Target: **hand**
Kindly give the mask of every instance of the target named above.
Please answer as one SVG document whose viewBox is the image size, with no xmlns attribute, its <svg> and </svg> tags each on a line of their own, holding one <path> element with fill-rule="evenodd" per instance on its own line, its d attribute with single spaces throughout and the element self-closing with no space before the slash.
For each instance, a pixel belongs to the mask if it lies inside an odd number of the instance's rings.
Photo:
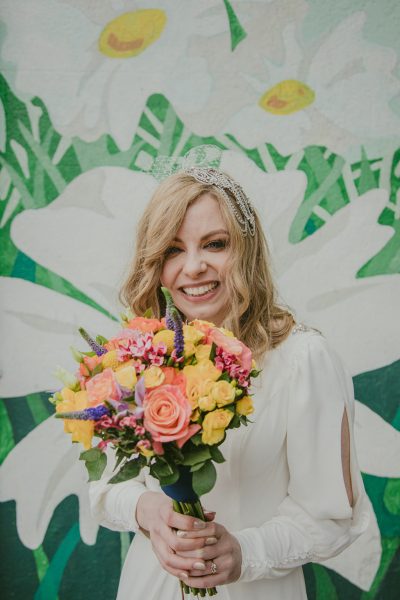
<svg viewBox="0 0 400 600">
<path fill-rule="evenodd" d="M 241 548 L 239 543 L 236 538 L 229 533 L 222 525 L 215 523 L 207 523 L 204 529 L 197 531 L 177 531 L 177 537 L 193 543 L 193 547 L 189 550 L 178 550 L 177 554 L 182 557 L 200 560 L 205 563 L 206 569 L 192 569 L 184 580 L 188 586 L 200 588 L 207 588 L 230 583 L 235 581 L 240 577 L 242 560 Z M 215 543 L 209 543 L 200 548 L 196 548 L 195 543 L 200 539 L 216 539 Z M 215 565 L 216 571 L 213 573 L 213 564 Z"/>
<path fill-rule="evenodd" d="M 173 509 L 171 500 L 164 494 L 149 491 L 142 494 L 138 502 L 136 518 L 142 530 L 149 535 L 153 549 L 162 567 L 168 572 L 186 582 L 190 572 L 205 572 L 207 568 L 205 561 L 195 557 L 181 556 L 182 552 L 198 550 L 208 545 L 217 543 L 217 537 L 201 533 L 208 531 L 208 524 L 189 516 L 176 513 Z M 177 535 L 177 530 L 191 535 L 186 539 L 183 535 Z M 208 513 L 208 520 L 214 519 L 214 513 Z"/>
</svg>

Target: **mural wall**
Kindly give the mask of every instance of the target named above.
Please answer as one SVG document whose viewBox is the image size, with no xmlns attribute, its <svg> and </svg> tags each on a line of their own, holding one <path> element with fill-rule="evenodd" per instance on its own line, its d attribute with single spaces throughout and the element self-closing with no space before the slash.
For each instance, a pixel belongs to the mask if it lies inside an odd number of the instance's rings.
<svg viewBox="0 0 400 600">
<path fill-rule="evenodd" d="M 214 144 L 221 149 L 221 166 L 240 181 L 261 215 L 274 257 L 274 268 L 283 300 L 295 309 L 299 319 L 320 329 L 343 357 L 354 378 L 356 401 L 356 441 L 365 485 L 376 516 L 367 533 L 351 549 L 325 565 L 308 565 L 305 569 L 309 600 L 395 599 L 400 585 L 400 322 L 398 315 L 400 280 L 400 7 L 396 0 L 337 0 L 333 3 L 305 0 L 1 0 L 0 59 L 0 236 L 2 319 L 0 406 L 0 469 L 1 585 L 3 598 L 46 600 L 115 598 L 120 570 L 130 542 L 129 534 L 99 529 L 89 513 L 84 466 L 78 462 L 79 448 L 71 445 L 47 398 L 58 385 L 52 374 L 57 364 L 74 368 L 68 347 L 79 344 L 76 332 L 79 325 L 106 336 L 114 331 L 119 311 L 118 290 L 133 248 L 135 225 L 157 183 L 150 172 L 154 158 L 163 154 L 183 158 L 199 144 Z"/>
</svg>

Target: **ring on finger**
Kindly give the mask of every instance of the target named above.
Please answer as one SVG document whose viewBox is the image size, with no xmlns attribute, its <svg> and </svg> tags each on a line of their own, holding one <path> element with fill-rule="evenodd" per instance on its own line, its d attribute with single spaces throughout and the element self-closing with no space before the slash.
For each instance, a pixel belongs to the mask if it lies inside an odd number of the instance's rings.
<svg viewBox="0 0 400 600">
<path fill-rule="evenodd" d="M 218 569 L 216 564 L 212 559 L 211 564 L 211 574 L 216 574 Z"/>
</svg>

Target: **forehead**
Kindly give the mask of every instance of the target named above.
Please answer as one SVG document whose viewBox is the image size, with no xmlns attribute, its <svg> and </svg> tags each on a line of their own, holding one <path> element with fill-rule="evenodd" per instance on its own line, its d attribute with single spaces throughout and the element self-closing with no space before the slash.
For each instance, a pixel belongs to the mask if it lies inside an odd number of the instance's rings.
<svg viewBox="0 0 400 600">
<path fill-rule="evenodd" d="M 227 226 L 222 215 L 217 199 L 211 193 L 204 193 L 191 203 L 187 210 L 182 224 L 177 235 L 179 238 L 187 232 L 191 234 L 196 233 L 200 236 L 212 230 L 221 229 L 227 230 Z"/>
</svg>

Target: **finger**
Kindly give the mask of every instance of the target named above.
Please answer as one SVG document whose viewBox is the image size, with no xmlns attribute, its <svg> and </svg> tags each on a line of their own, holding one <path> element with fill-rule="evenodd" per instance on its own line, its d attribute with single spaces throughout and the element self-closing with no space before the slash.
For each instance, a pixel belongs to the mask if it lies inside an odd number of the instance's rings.
<svg viewBox="0 0 400 600">
<path fill-rule="evenodd" d="M 183 553 L 187 551 L 193 551 L 204 547 L 205 543 L 205 540 L 203 537 L 195 538 L 181 538 L 177 536 L 175 531 L 170 530 L 170 533 L 167 540 L 168 544 L 175 552 L 179 554 Z M 217 540 L 217 538 L 211 538 L 213 539 Z"/>
<path fill-rule="evenodd" d="M 200 531 L 204 530 L 207 526 L 207 522 L 201 520 L 201 519 L 187 515 L 183 515 L 172 510 L 168 510 L 165 515 L 165 520 L 166 524 L 170 527 L 178 530 L 189 531 Z"/>
<path fill-rule="evenodd" d="M 194 558 L 198 558 L 206 561 L 210 561 L 221 553 L 218 549 L 217 542 L 214 544 L 194 549 L 183 551 L 179 551 L 179 556 L 186 557 Z"/>
<path fill-rule="evenodd" d="M 206 521 L 210 521 L 214 520 L 215 516 L 216 516 L 216 512 L 212 511 L 208 511 L 204 510 L 204 514 Z"/>
<path fill-rule="evenodd" d="M 186 530 L 178 529 L 176 533 L 177 536 L 183 538 L 196 538 L 200 537 L 207 538 L 215 537 L 220 538 L 222 531 L 221 526 L 220 526 L 214 522 L 208 522 L 205 527 L 201 529 L 191 530 Z"/>
</svg>

